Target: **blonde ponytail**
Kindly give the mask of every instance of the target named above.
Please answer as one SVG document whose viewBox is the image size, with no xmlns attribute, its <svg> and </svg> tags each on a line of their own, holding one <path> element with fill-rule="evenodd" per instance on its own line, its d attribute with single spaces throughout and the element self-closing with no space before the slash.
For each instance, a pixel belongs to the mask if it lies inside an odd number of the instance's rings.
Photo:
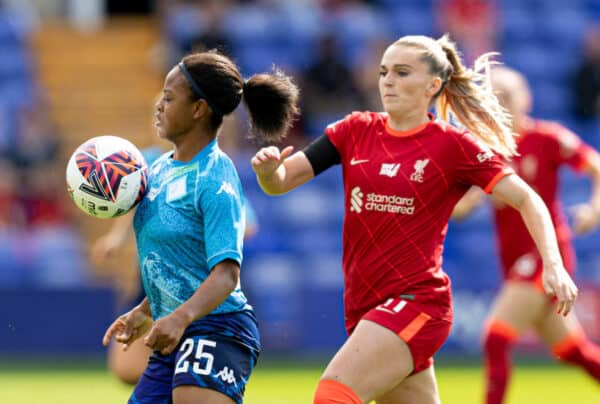
<svg viewBox="0 0 600 404">
<path fill-rule="evenodd" d="M 496 53 L 486 53 L 478 58 L 473 69 L 466 68 L 461 61 L 460 57 L 455 45 L 446 34 L 436 41 L 430 38 L 421 36 L 403 37 L 395 43 L 424 49 L 423 61 L 428 64 L 432 73 L 439 75 L 443 82 L 441 90 L 432 98 L 436 103 L 436 111 L 441 119 L 448 121 L 453 117 L 463 126 L 495 152 L 505 158 L 509 158 L 517 154 L 511 115 L 501 106 L 492 89 L 489 76 L 490 68 L 494 62 L 491 59 Z"/>
</svg>

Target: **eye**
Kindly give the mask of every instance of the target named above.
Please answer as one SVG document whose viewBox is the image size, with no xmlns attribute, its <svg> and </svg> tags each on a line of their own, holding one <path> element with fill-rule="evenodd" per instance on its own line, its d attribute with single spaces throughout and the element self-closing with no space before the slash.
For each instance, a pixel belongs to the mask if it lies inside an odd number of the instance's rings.
<svg viewBox="0 0 600 404">
<path fill-rule="evenodd" d="M 409 72 L 405 71 L 398 71 L 397 74 L 398 75 L 402 77 L 408 76 L 409 74 Z"/>
<path fill-rule="evenodd" d="M 379 72 L 379 76 L 383 77 L 384 76 L 387 74 L 387 71 L 380 70 Z"/>
</svg>

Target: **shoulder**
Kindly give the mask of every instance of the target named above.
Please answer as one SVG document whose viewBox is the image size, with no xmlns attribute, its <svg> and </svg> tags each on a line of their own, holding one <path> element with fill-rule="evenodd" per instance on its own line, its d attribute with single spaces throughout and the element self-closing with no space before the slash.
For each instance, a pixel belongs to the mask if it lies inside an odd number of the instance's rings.
<svg viewBox="0 0 600 404">
<path fill-rule="evenodd" d="M 354 111 L 347 115 L 343 118 L 330 124 L 327 128 L 334 128 L 343 125 L 354 127 L 360 126 L 365 127 L 378 123 L 384 123 L 386 114 L 382 112 L 362 111 Z"/>
<path fill-rule="evenodd" d="M 474 144 L 478 143 L 477 138 L 473 135 L 466 129 L 455 126 L 445 121 L 441 120 L 435 120 L 432 126 L 432 130 L 436 132 L 436 134 L 441 136 L 437 137 L 436 142 L 446 143 L 451 144 L 458 146 L 466 143 L 470 144 Z"/>
<path fill-rule="evenodd" d="M 215 186 L 220 186 L 224 179 L 229 182 L 239 182 L 237 171 L 232 159 L 223 151 L 217 147 L 210 154 L 206 163 L 198 165 L 199 176 L 203 177 L 202 180 L 206 185 Z"/>
<path fill-rule="evenodd" d="M 573 132 L 558 122 L 542 120 L 534 120 L 529 134 L 534 134 L 541 138 L 557 143 L 562 148 L 570 149 L 575 148 L 581 143 L 580 138 Z"/>
<path fill-rule="evenodd" d="M 541 135 L 546 135 L 550 136 L 555 134 L 563 130 L 567 129 L 559 123 L 554 121 L 536 119 L 531 121 L 531 126 L 530 131 Z"/>
<path fill-rule="evenodd" d="M 166 161 L 170 156 L 172 152 L 173 151 L 168 151 L 170 152 L 166 152 L 159 156 L 153 159 L 152 160 L 145 157 L 149 168 L 152 169 L 156 168 L 162 165 L 162 163 Z"/>
</svg>

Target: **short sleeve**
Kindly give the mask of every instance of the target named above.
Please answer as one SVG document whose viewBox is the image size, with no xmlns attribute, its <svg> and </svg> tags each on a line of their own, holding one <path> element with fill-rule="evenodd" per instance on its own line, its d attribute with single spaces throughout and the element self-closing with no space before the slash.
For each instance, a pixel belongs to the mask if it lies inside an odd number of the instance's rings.
<svg viewBox="0 0 600 404">
<path fill-rule="evenodd" d="M 340 120 L 336 121 L 332 123 L 327 126 L 324 132 L 330 141 L 338 151 L 341 155 L 341 151 L 345 149 L 345 142 L 349 137 L 349 130 L 351 126 L 351 120 L 353 119 L 353 115 L 351 114 Z"/>
<path fill-rule="evenodd" d="M 556 156 L 558 165 L 564 164 L 568 165 L 577 171 L 584 171 L 587 167 L 587 157 L 589 153 L 593 152 L 593 149 L 582 141 L 576 134 L 565 128 L 559 125 L 555 125 L 553 136 L 556 142 Z"/>
<path fill-rule="evenodd" d="M 208 267 L 211 269 L 220 262 L 227 259 L 235 260 L 241 266 L 243 237 L 245 229 L 245 217 L 241 189 L 236 181 L 225 179 L 208 179 L 199 194 L 198 205 L 203 217 L 206 254 Z"/>
<path fill-rule="evenodd" d="M 498 181 L 507 175 L 515 173 L 503 160 L 484 144 L 476 139 L 470 133 L 463 133 L 456 136 L 458 151 L 456 166 L 456 178 L 458 182 L 468 186 L 475 185 L 483 189 L 486 193 L 490 193 Z"/>
</svg>

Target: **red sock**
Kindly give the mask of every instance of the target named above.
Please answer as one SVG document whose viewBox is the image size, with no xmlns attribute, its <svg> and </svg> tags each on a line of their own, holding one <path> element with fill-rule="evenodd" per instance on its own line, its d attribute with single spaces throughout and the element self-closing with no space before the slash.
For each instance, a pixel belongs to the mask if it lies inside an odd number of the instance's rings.
<svg viewBox="0 0 600 404">
<path fill-rule="evenodd" d="M 493 319 L 489 324 L 485 337 L 484 342 L 486 386 L 486 404 L 499 404 L 503 403 L 510 374 L 512 365 L 510 355 L 510 350 L 512 343 L 517 339 L 517 332 L 510 326 Z"/>
<path fill-rule="evenodd" d="M 327 379 L 325 380 L 320 380 L 315 393 L 313 404 L 364 404 L 351 388 L 341 383 L 334 380 Z"/>
<path fill-rule="evenodd" d="M 559 343 L 554 346 L 552 350 L 555 356 L 562 361 L 582 367 L 591 376 L 600 383 L 600 347 L 590 341 L 583 334 L 577 333 L 569 336 Z"/>
</svg>

